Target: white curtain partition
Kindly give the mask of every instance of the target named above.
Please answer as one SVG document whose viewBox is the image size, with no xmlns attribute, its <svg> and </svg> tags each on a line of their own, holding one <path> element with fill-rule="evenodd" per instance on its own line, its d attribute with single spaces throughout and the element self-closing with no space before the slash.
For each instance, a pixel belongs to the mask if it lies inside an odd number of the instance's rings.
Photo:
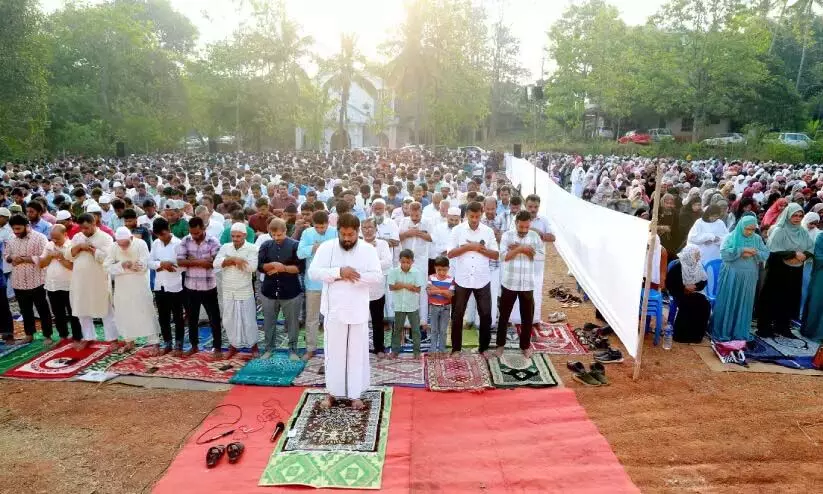
<svg viewBox="0 0 823 494">
<path fill-rule="evenodd" d="M 630 355 L 636 356 L 638 344 L 638 323 L 649 223 L 644 220 L 590 203 L 577 198 L 553 182 L 543 170 L 537 169 L 528 161 L 506 155 L 506 174 L 515 186 L 520 186 L 524 197 L 533 192 L 535 177 L 537 183 L 536 192 L 541 198 L 540 213 L 549 219 L 556 238 L 555 246 L 575 277 L 625 346 Z"/>
</svg>

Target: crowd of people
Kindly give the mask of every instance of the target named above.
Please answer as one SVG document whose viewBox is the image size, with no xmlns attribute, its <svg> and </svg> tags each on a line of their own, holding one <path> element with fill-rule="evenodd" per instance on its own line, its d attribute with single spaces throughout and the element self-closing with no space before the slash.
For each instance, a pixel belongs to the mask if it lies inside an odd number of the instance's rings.
<svg viewBox="0 0 823 494">
<path fill-rule="evenodd" d="M 655 257 L 661 260 L 663 276 L 651 274 L 653 286 L 664 288 L 676 302 L 677 314 L 670 336 L 676 342 L 699 343 L 708 331 L 714 342 L 753 342 L 753 319 L 760 337 L 799 338 L 792 330 L 793 321 L 800 321 L 800 335 L 814 341 L 823 340 L 823 236 L 818 235 L 823 207 L 823 167 L 819 165 L 792 165 L 767 162 L 728 160 L 685 160 L 614 157 L 590 157 L 544 154 L 531 158 L 577 196 L 608 208 L 649 219 L 653 212 L 653 195 L 660 165 L 662 174 L 657 238 L 662 247 Z M 709 277 L 714 276 L 714 293 L 707 293 Z"/>
<path fill-rule="evenodd" d="M 395 358 L 409 341 L 417 358 L 426 339 L 432 352 L 445 352 L 449 333 L 452 352 L 461 352 L 464 319 L 479 327 L 479 350 L 489 357 L 493 334 L 499 354 L 504 347 L 510 320 L 530 326 L 541 318 L 541 293 L 546 243 L 554 240 L 548 220 L 539 214 L 540 196 L 521 196 L 501 172 L 503 155 L 474 156 L 456 152 L 434 153 L 417 150 L 372 154 L 358 151 L 135 156 L 120 158 L 70 158 L 34 163 L 6 163 L 0 186 L 0 239 L 6 284 L 0 296 L 0 333 L 7 343 L 15 340 L 9 298 L 17 299 L 27 342 L 32 340 L 39 326 L 47 346 L 66 339 L 81 348 L 97 338 L 94 322 L 102 319 L 104 338 L 121 352 L 134 348 L 137 338 L 146 338 L 153 353 L 187 358 L 199 351 L 200 322 L 207 318 L 213 338 L 213 359 L 229 358 L 242 349 L 269 359 L 277 347 L 278 318 L 283 318 L 290 359 L 309 359 L 316 353 L 322 320 L 327 374 L 332 396 L 358 398 L 361 387 L 368 385 L 368 321 L 374 329 L 372 346 L 377 358 Z M 530 331 L 523 331 L 519 347 L 530 356 Z M 305 327 L 305 353 L 297 348 L 300 327 Z M 258 306 L 263 312 L 263 340 L 258 337 Z M 384 327 L 391 331 L 391 347 L 384 345 Z M 186 332 L 191 348 L 183 352 Z"/>
</svg>

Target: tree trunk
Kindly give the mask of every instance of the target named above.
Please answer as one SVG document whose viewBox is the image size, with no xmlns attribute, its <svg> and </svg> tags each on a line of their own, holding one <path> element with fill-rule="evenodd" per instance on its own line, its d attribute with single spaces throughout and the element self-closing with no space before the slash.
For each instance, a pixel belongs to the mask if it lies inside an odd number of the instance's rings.
<svg viewBox="0 0 823 494">
<path fill-rule="evenodd" d="M 804 40 L 800 62 L 796 79 L 796 90 L 799 91 L 802 75 L 803 70 L 806 58 L 807 44 L 806 40 Z"/>
</svg>

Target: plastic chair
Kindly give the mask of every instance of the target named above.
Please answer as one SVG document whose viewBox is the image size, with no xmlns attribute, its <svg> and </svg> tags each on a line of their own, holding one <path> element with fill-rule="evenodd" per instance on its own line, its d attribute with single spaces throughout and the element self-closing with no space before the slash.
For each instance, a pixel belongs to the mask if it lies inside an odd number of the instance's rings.
<svg viewBox="0 0 823 494">
<path fill-rule="evenodd" d="M 667 319 L 667 323 L 672 326 L 673 326 L 676 317 L 677 309 L 677 302 L 675 298 L 669 294 L 669 310 Z M 680 261 L 675 260 L 668 263 L 667 268 L 667 273 L 670 272 L 674 265 Z"/>
<path fill-rule="evenodd" d="M 722 259 L 715 259 L 705 264 L 704 268 L 707 274 L 707 284 L 705 292 L 706 296 L 709 301 L 713 310 L 719 288 L 719 276 L 722 264 Z"/>
<path fill-rule="evenodd" d="M 650 289 L 648 302 L 647 315 L 645 325 L 645 331 L 647 334 L 650 330 L 650 323 L 651 317 L 655 317 L 656 324 L 653 343 L 658 346 L 664 326 L 662 294 L 658 290 Z M 642 303 L 643 291 L 641 288 L 641 305 L 640 310 L 642 315 Z"/>
</svg>

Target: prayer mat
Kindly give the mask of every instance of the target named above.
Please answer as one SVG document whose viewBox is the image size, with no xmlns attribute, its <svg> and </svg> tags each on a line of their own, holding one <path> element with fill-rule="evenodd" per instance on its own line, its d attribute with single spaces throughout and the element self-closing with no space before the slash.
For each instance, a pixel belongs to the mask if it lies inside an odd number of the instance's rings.
<svg viewBox="0 0 823 494">
<path fill-rule="evenodd" d="M 28 343 L 22 343 L 6 344 L 0 343 L 0 359 L 8 355 L 29 345 Z"/>
<path fill-rule="evenodd" d="M 560 355 L 577 355 L 590 353 L 578 340 L 574 334 L 570 325 L 566 323 L 546 323 L 541 321 L 537 327 L 533 326 L 532 331 L 531 343 L 532 349 L 537 352 Z M 519 349 L 519 334 L 521 330 L 521 325 L 514 325 L 518 334 L 517 346 Z"/>
<path fill-rule="evenodd" d="M 493 387 L 488 365 L 485 358 L 478 354 L 469 354 L 463 353 L 457 356 L 445 355 L 433 355 L 429 354 L 425 356 L 425 367 L 428 389 L 434 391 L 476 391 Z"/>
<path fill-rule="evenodd" d="M 355 410 L 342 400 L 327 410 L 319 405 L 327 395 L 321 390 L 306 390 L 300 400 L 285 432 L 281 436 L 259 481 L 260 486 L 283 485 L 301 485 L 320 488 L 381 489 L 393 393 L 391 388 L 369 389 L 362 398 L 366 406 L 364 410 Z"/>
<path fill-rule="evenodd" d="M 188 379 L 212 382 L 228 383 L 231 378 L 250 358 L 249 354 L 238 353 L 232 359 L 214 360 L 211 353 L 205 352 L 200 352 L 188 357 L 175 357 L 169 354 L 154 357 L 150 355 L 151 349 L 143 348 L 133 355 L 111 366 L 108 371 L 122 375 L 128 374 L 149 377 L 154 376 L 183 379 Z"/>
<path fill-rule="evenodd" d="M 301 360 L 290 360 L 286 354 L 279 354 L 270 359 L 255 359 L 251 360 L 232 377 L 229 382 L 234 384 L 258 385 L 263 386 L 290 386 L 298 375 L 301 373 L 305 366 L 305 362 Z"/>
<path fill-rule="evenodd" d="M 28 361 L 37 355 L 44 351 L 44 345 L 42 339 L 35 339 L 32 343 L 23 345 L 22 347 L 7 353 L 0 358 L 0 375 L 13 368 Z"/>
<path fill-rule="evenodd" d="M 543 354 L 535 353 L 528 359 L 518 350 L 513 352 L 505 352 L 501 358 L 493 358 L 488 361 L 493 384 L 499 388 L 526 387 L 553 387 L 559 384 L 551 362 Z"/>
<path fill-rule="evenodd" d="M 787 338 L 779 335 L 772 337 L 762 338 L 763 341 L 786 357 L 813 357 L 819 348 L 819 344 L 802 336 L 798 330 L 793 330 L 794 338 Z"/>
<path fill-rule="evenodd" d="M 409 355 L 401 355 L 397 358 L 385 358 L 379 359 L 373 355 L 370 356 L 371 372 L 371 382 L 373 386 L 383 386 L 390 385 L 410 387 L 425 387 L 425 380 L 423 370 L 423 361 L 419 358 L 415 358 Z"/>
<path fill-rule="evenodd" d="M 302 371 L 294 380 L 292 384 L 295 386 L 320 387 L 325 387 L 325 374 L 322 373 L 324 366 L 324 356 L 313 356 L 306 364 Z"/>
<path fill-rule="evenodd" d="M 5 372 L 2 377 L 25 379 L 61 380 L 70 379 L 91 364 L 99 360 L 112 350 L 109 344 L 96 342 L 89 344 L 85 349 L 77 350 L 71 342 L 65 342 L 52 348 L 24 363 Z"/>
</svg>

